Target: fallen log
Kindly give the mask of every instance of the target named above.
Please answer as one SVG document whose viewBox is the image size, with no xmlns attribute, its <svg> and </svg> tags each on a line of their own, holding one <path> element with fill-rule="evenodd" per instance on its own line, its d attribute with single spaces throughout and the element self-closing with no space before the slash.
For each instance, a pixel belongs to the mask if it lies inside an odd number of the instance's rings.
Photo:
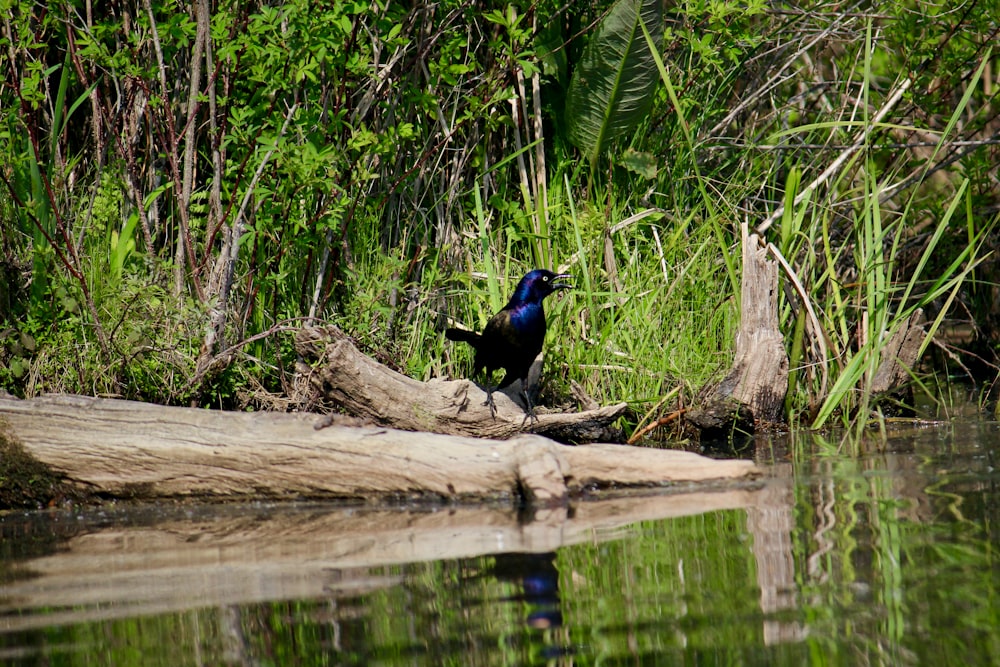
<svg viewBox="0 0 1000 667">
<path fill-rule="evenodd" d="M 495 418 L 485 404 L 486 392 L 470 380 L 431 379 L 425 383 L 396 372 L 359 351 L 350 338 L 334 326 L 302 328 L 296 336 L 296 351 L 307 361 L 299 367 L 312 387 L 323 400 L 352 415 L 403 430 L 504 439 L 523 433 L 541 434 L 562 442 L 578 443 L 608 440 L 611 424 L 624 413 L 627 405 L 623 403 L 579 412 L 548 412 L 541 408 L 537 408 L 537 421 L 527 420 L 523 406 L 513 398 L 521 389 L 518 381 L 503 391 L 494 391 L 496 410 Z"/>
<path fill-rule="evenodd" d="M 140 498 L 195 497 L 278 499 L 283 498 L 428 498 L 453 500 L 490 498 L 527 500 L 542 504 L 559 503 L 593 488 L 670 485 L 679 483 L 753 478 L 758 472 L 752 461 L 718 461 L 687 452 L 605 444 L 580 447 L 562 445 L 536 435 L 526 434 L 504 441 L 398 430 L 304 413 L 242 413 L 164 406 L 127 401 L 69 396 L 47 396 L 26 400 L 0 398 L 0 437 L 9 452 L 18 447 L 33 462 L 40 462 L 74 490 L 114 497 Z"/>
</svg>

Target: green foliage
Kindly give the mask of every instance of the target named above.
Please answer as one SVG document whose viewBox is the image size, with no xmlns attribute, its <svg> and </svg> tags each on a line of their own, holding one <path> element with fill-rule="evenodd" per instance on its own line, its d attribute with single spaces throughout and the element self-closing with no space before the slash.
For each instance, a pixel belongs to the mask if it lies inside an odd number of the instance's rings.
<svg viewBox="0 0 1000 667">
<path fill-rule="evenodd" d="M 110 360 L 106 363 L 89 333 L 90 325 L 78 290 L 69 282 L 55 286 L 47 299 L 45 310 L 7 328 L 0 346 L 0 386 L 25 397 L 49 393 L 68 393 L 150 400 L 165 403 L 181 403 L 193 396 L 189 383 L 197 352 L 198 331 L 194 330 L 201 316 L 192 301 L 180 305 L 164 290 L 129 277 L 100 295 L 98 311 L 103 325 L 109 332 Z"/>
<path fill-rule="evenodd" d="M 643 36 L 643 26 L 656 37 L 661 32 L 663 4 L 656 0 L 618 0 L 597 26 L 574 72 L 566 97 L 566 125 L 569 138 L 590 160 L 592 172 L 597 160 L 614 139 L 627 133 L 646 117 L 653 102 L 652 93 L 657 82 L 656 68 L 652 53 Z"/>
<path fill-rule="evenodd" d="M 924 307 L 937 330 L 963 305 L 990 346 L 999 327 L 982 248 L 994 246 L 997 164 L 989 135 L 998 92 L 984 77 L 999 12 L 991 0 L 978 11 L 914 11 L 911 3 L 892 3 L 869 16 L 806 5 L 789 14 L 764 3 L 685 2 L 665 14 L 661 3 L 633 1 L 507 5 L 285 2 L 277 6 L 223 2 L 202 17 L 199 6 L 157 2 L 96 8 L 88 17 L 56 0 L 40 4 L 10 2 L 0 48 L 10 61 L 0 93 L 0 277 L 1 387 L 22 395 L 53 389 L 229 406 L 251 405 L 288 386 L 295 358 L 287 332 L 308 318 L 337 321 L 376 356 L 419 378 L 464 373 L 467 354 L 443 343 L 440 332 L 450 321 L 481 327 L 527 269 L 540 265 L 573 272 L 579 289 L 552 301 L 546 380 L 555 399 L 575 380 L 600 403 L 630 401 L 629 427 L 726 371 L 739 309 L 738 222 L 760 225 L 799 279 L 817 322 L 808 318 L 792 289 L 783 295 L 782 316 L 793 364 L 788 413 L 827 421 L 837 414 L 865 423 L 878 402 L 860 384 L 880 358 L 879 344 L 915 307 Z M 904 96 L 891 97 L 903 76 L 910 82 Z"/>
</svg>

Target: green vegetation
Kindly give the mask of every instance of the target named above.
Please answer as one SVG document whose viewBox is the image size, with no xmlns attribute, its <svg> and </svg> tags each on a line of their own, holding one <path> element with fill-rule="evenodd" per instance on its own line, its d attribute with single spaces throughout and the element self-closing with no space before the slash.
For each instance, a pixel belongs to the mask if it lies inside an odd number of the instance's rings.
<svg viewBox="0 0 1000 667">
<path fill-rule="evenodd" d="M 956 9 L 903 1 L 830 13 L 829 7 L 689 2 L 664 10 L 660 2 L 633 0 L 498 5 L 359 3 L 162 3 L 155 0 L 82 11 L 73 3 L 0 0 L 5 18 L 0 33 L 0 388 L 20 396 L 57 391 L 226 407 L 267 407 L 288 390 L 295 360 L 290 334 L 305 322 L 333 321 L 357 338 L 365 350 L 418 378 L 466 373 L 468 350 L 442 340 L 447 320 L 480 327 L 527 269 L 542 266 L 572 272 L 580 289 L 551 303 L 545 392 L 560 396 L 573 380 L 599 402 L 630 401 L 629 428 L 727 371 L 739 308 L 739 223 L 762 230 L 786 264 L 780 313 L 793 370 L 787 406 L 790 419 L 818 427 L 833 419 L 862 426 L 881 413 L 869 389 L 886 341 L 917 307 L 926 310 L 932 331 L 968 329 L 967 357 L 944 342 L 929 351 L 992 382 L 1000 323 L 996 302 L 998 196 L 996 43 L 1000 2 L 989 0 Z"/>
</svg>

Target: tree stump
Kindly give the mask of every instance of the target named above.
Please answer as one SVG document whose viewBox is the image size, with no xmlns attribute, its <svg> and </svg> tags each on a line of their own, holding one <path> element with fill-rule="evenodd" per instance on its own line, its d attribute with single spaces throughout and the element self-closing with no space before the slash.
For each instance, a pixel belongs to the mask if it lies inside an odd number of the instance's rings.
<svg viewBox="0 0 1000 667">
<path fill-rule="evenodd" d="M 922 309 L 916 309 L 907 321 L 902 323 L 895 331 L 882 351 L 882 361 L 877 370 L 872 381 L 871 390 L 873 394 L 881 394 L 893 391 L 910 380 L 909 371 L 916 365 L 920 349 L 926 336 L 926 332 L 923 327 L 924 314 Z"/>
<path fill-rule="evenodd" d="M 778 320 L 778 263 L 768 258 L 767 248 L 758 235 L 749 233 L 746 222 L 742 227 L 742 276 L 740 325 L 735 336 L 735 355 L 731 370 L 722 381 L 703 390 L 702 395 L 706 397 L 703 406 L 688 413 L 687 418 L 704 431 L 711 427 L 713 433 L 752 429 L 759 425 L 784 423 L 783 406 L 788 387 L 789 362 Z"/>
</svg>

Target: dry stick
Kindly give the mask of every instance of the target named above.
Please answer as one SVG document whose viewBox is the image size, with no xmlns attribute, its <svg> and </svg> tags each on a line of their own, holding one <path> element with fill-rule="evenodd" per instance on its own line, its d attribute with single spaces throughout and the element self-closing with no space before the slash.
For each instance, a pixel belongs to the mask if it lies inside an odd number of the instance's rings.
<svg viewBox="0 0 1000 667">
<path fill-rule="evenodd" d="M 651 225 L 650 228 L 652 232 L 657 250 L 663 274 L 665 286 L 670 284 L 669 276 L 663 249 L 656 225 Z"/>
<path fill-rule="evenodd" d="M 853 144 L 843 152 L 815 179 L 794 198 L 793 207 L 798 205 L 817 188 L 829 179 L 832 175 L 838 171 L 851 155 L 862 147 L 872 131 L 899 101 L 912 84 L 912 79 L 906 77 L 897 87 L 889 97 L 875 116 L 858 134 Z M 761 235 L 777 220 L 784 214 L 785 206 L 781 205 L 757 227 L 756 232 Z"/>
<path fill-rule="evenodd" d="M 774 244 L 769 242 L 767 248 L 783 268 L 803 303 L 807 313 L 807 321 L 812 331 L 811 339 L 820 347 L 820 356 L 822 360 L 821 395 L 826 396 L 828 381 L 828 369 L 829 353 L 820 323 L 813 309 L 808 295 L 794 270 L 785 259 L 778 248 Z"/>
<path fill-rule="evenodd" d="M 536 143 L 535 178 L 536 209 L 540 207 L 545 230 L 549 231 L 546 167 L 544 144 L 540 84 L 540 70 L 536 69 L 531 78 L 532 87 L 533 105 L 534 139 Z M 548 262 L 552 261 L 551 235 L 547 233 L 544 241 L 546 249 L 545 257 Z M 537 12 L 533 12 L 533 32 L 537 35 Z"/>
<path fill-rule="evenodd" d="M 515 142 L 519 179 L 526 205 L 531 204 L 533 199 L 537 201 L 537 192 L 532 193 L 527 173 L 530 167 L 525 165 L 524 148 L 521 134 L 522 128 L 526 128 L 526 107 L 524 103 L 526 96 L 523 72 L 522 68 L 516 68 L 515 76 L 517 89 L 517 95 L 512 96 L 510 100 L 514 125 L 513 135 Z M 532 216 L 536 235 L 540 235 L 540 226 L 537 214 L 537 206 L 532 206 L 536 214 Z M 532 156 L 528 154 L 529 161 Z"/>
<path fill-rule="evenodd" d="M 645 425 L 642 427 L 638 426 L 647 421 L 655 413 L 670 399 L 681 393 L 681 387 L 678 386 L 661 397 L 659 401 L 642 416 L 638 421 L 636 425 L 638 431 L 644 431 Z M 683 405 L 678 405 L 678 409 L 683 408 Z M 683 396 L 681 396 L 680 401 L 682 404 L 683 400 Z M 636 439 L 641 436 L 635 435 Z"/>
<path fill-rule="evenodd" d="M 197 275 L 193 272 L 196 265 L 192 241 L 190 235 L 187 201 L 183 198 L 183 187 L 177 153 L 178 139 L 172 115 L 169 110 L 169 91 L 165 77 L 166 68 L 159 39 L 155 18 L 150 0 L 143 0 L 148 16 L 158 68 L 158 75 L 165 111 L 164 115 L 169 137 L 169 149 L 167 153 L 176 190 L 180 192 L 181 204 L 178 208 L 180 227 L 175 254 L 174 287 L 177 297 L 183 293 L 185 257 L 192 270 L 192 283 L 199 301 L 205 303 L 205 297 Z M 193 123 L 193 117 L 188 117 L 189 125 Z"/>
<path fill-rule="evenodd" d="M 333 227 L 327 229 L 324 238 L 324 243 L 320 263 L 317 269 L 317 274 L 310 306 L 305 324 L 310 326 L 314 325 L 319 302 L 330 256 L 330 249 L 333 239 Z"/>
<path fill-rule="evenodd" d="M 224 273 L 221 281 L 217 304 L 210 312 L 210 321 L 194 376 L 188 385 L 195 386 L 220 355 L 214 355 L 214 350 L 223 333 L 228 312 L 230 293 L 242 235 L 246 228 L 245 217 L 247 207 L 255 191 L 256 186 L 277 146 L 279 140 L 285 133 L 299 104 L 293 104 L 288 110 L 279 134 L 264 156 L 245 192 L 223 248 Z"/>
<path fill-rule="evenodd" d="M 194 4 L 196 15 L 196 34 L 191 59 L 189 90 L 184 137 L 183 170 L 181 197 L 181 203 L 183 207 L 188 208 L 192 196 L 195 147 L 195 133 L 196 127 L 195 118 L 199 108 L 198 97 L 200 90 L 202 62 L 202 56 L 207 35 L 207 17 L 202 13 L 203 3 L 200 1 Z"/>
<path fill-rule="evenodd" d="M 210 190 L 209 217 L 206 227 L 209 230 L 215 230 L 223 224 L 221 188 L 223 165 L 225 161 L 222 152 L 223 141 L 219 134 L 216 90 L 218 71 L 215 67 L 212 42 L 209 36 L 207 23 L 210 13 L 208 0 L 199 0 L 199 26 L 203 19 L 206 23 L 206 36 L 204 49 L 206 66 L 208 70 L 206 78 L 209 109 L 209 127 L 211 142 L 211 153 L 213 169 L 213 177 Z M 210 283 L 207 290 L 209 294 L 215 293 L 219 286 Z M 211 246 L 205 246 L 205 257 L 210 256 Z M 195 271 L 200 272 L 204 267 L 204 263 Z M 208 235 L 214 239 L 214 233 Z"/>
<path fill-rule="evenodd" d="M 688 408 L 681 408 L 673 412 L 652 422 L 640 430 L 635 432 L 628 440 L 626 444 L 633 445 L 642 437 L 648 433 L 656 429 L 666 425 L 676 420 L 688 410 Z"/>
</svg>

